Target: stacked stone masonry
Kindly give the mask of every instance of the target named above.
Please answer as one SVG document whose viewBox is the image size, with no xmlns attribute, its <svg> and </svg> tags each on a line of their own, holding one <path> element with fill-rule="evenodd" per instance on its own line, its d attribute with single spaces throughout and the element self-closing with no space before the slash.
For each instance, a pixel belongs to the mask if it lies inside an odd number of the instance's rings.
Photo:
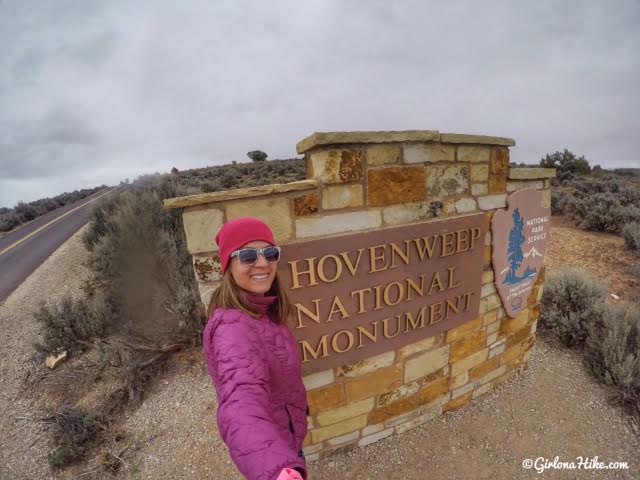
<svg viewBox="0 0 640 480">
<path fill-rule="evenodd" d="M 495 288 L 491 259 L 491 218 L 495 210 L 506 208 L 506 198 L 512 191 L 533 187 L 543 192 L 543 206 L 550 204 L 550 178 L 556 174 L 553 169 L 509 168 L 509 147 L 516 143 L 506 138 L 440 133 L 433 131 L 410 131 L 406 132 L 343 132 L 315 134 L 298 143 L 298 152 L 305 154 L 308 178 L 304 181 L 205 194 L 166 200 L 164 208 L 183 208 L 184 227 L 203 303 L 207 305 L 220 279 L 220 267 L 213 235 L 225 221 L 244 216 L 257 216 L 271 226 L 279 243 L 285 245 L 292 240 L 320 238 L 484 211 L 487 223 L 480 307 L 477 318 L 441 334 L 355 363 L 307 375 L 303 380 L 308 391 L 309 431 L 304 443 L 305 454 L 309 460 L 321 458 L 335 451 L 366 445 L 413 428 L 444 412 L 460 408 L 505 380 L 527 361 L 534 341 L 545 270 L 538 277 L 526 309 L 513 319 L 506 316 Z"/>
</svg>

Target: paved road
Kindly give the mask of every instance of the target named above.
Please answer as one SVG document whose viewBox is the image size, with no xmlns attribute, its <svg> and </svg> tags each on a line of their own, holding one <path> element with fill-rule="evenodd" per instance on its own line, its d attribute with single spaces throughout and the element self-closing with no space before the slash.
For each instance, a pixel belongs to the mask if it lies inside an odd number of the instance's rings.
<svg viewBox="0 0 640 480">
<path fill-rule="evenodd" d="M 88 221 L 87 214 L 89 208 L 96 199 L 102 196 L 116 191 L 116 188 L 108 188 L 97 192 L 93 195 L 50 212 L 11 232 L 0 240 L 0 305 L 4 302 L 11 292 L 18 286 L 48 257 Z"/>
</svg>

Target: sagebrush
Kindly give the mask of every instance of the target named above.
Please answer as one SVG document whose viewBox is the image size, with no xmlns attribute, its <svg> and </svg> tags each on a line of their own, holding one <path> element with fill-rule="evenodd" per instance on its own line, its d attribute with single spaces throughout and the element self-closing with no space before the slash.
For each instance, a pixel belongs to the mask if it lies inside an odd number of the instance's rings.
<svg viewBox="0 0 640 480">
<path fill-rule="evenodd" d="M 584 271 L 577 269 L 568 269 L 552 272 L 546 277 L 541 302 L 541 314 L 540 321 L 542 326 L 550 330 L 567 346 L 581 345 L 587 337 L 588 325 L 600 315 L 606 294 L 606 290 L 601 283 Z"/>
</svg>

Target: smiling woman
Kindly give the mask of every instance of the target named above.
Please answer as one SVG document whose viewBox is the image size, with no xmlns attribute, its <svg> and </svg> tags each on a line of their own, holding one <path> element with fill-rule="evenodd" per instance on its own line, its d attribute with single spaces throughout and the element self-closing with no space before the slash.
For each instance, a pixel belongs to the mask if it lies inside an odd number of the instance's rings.
<svg viewBox="0 0 640 480">
<path fill-rule="evenodd" d="M 208 309 L 209 320 L 203 334 L 203 346 L 209 372 L 217 394 L 218 402 L 217 418 L 219 431 L 236 466 L 247 479 L 298 480 L 307 478 L 306 465 L 301 446 L 307 433 L 307 412 L 306 393 L 301 374 L 301 361 L 296 342 L 285 321 L 291 309 L 288 299 L 277 278 L 277 264 L 281 253 L 270 228 L 257 218 L 244 217 L 225 223 L 215 238 L 218 245 L 223 281 L 214 294 Z"/>
</svg>

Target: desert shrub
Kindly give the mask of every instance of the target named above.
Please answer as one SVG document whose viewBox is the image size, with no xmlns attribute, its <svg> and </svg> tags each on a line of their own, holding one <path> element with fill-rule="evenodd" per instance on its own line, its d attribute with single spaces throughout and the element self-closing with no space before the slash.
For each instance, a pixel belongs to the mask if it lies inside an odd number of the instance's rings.
<svg viewBox="0 0 640 480">
<path fill-rule="evenodd" d="M 587 337 L 587 326 L 596 319 L 600 314 L 606 293 L 606 289 L 595 279 L 583 271 L 576 269 L 566 269 L 550 273 L 545 282 L 541 303 L 541 312 L 540 323 L 543 328 L 549 330 L 564 344 L 568 346 L 581 345 Z"/>
<path fill-rule="evenodd" d="M 600 193 L 585 197 L 584 199 L 576 202 L 581 206 L 578 210 L 583 217 L 580 227 L 587 230 L 591 230 L 615 233 L 620 233 L 623 227 L 630 222 L 640 221 L 640 209 L 630 206 L 622 206 L 614 195 L 610 193 Z"/>
<path fill-rule="evenodd" d="M 14 212 L 18 217 L 21 223 L 25 223 L 32 220 L 37 217 L 37 212 L 35 208 L 30 203 L 19 202 L 14 208 Z"/>
<path fill-rule="evenodd" d="M 635 251 L 640 251 L 640 222 L 633 222 L 624 226 L 622 230 L 622 235 L 628 248 Z"/>
<path fill-rule="evenodd" d="M 265 162 L 268 156 L 264 151 L 259 150 L 255 150 L 247 153 L 247 155 L 252 161 L 257 162 Z"/>
<path fill-rule="evenodd" d="M 43 300 L 35 314 L 35 318 L 41 329 L 41 339 L 34 344 L 36 348 L 42 355 L 68 349 L 70 353 L 83 351 L 90 340 L 105 333 L 109 320 L 100 302 L 84 299 L 75 300 L 68 294 L 63 296 L 60 300 L 47 303 Z"/>
<path fill-rule="evenodd" d="M 615 398 L 625 405 L 632 407 L 636 415 L 640 414 L 640 310 L 636 305 L 626 307 L 606 307 L 603 311 L 601 317 L 589 325 L 588 330 L 589 334 L 585 346 L 585 360 L 592 373 L 606 384 L 617 387 L 615 393 Z"/>
<path fill-rule="evenodd" d="M 186 195 L 189 189 L 176 181 L 174 177 L 141 177 L 136 183 L 136 188 L 121 194 L 114 199 L 108 199 L 91 212 L 92 222 L 84 238 L 85 244 L 89 250 L 89 264 L 96 276 L 96 280 L 105 293 L 105 298 L 113 319 L 113 326 L 116 332 L 158 339 L 168 337 L 191 341 L 200 331 L 203 323 L 200 301 L 182 225 L 182 216 L 179 210 L 164 211 L 162 199 Z"/>
<path fill-rule="evenodd" d="M 56 447 L 48 456 L 49 465 L 53 468 L 61 468 L 82 458 L 85 453 L 96 439 L 100 431 L 104 429 L 106 420 L 105 416 L 98 412 L 92 413 L 73 409 L 64 405 L 60 410 L 43 421 L 53 424 L 52 434 Z"/>
<path fill-rule="evenodd" d="M 576 175 L 582 175 L 589 174 L 591 170 L 588 162 L 584 156 L 577 157 L 577 155 L 566 149 L 562 152 L 558 151 L 552 154 L 548 154 L 540 160 L 540 166 L 547 168 L 556 168 L 556 177 L 559 182 L 563 182 L 572 178 Z"/>
<path fill-rule="evenodd" d="M 5 213 L 0 215 L 0 231 L 6 232 L 11 230 L 21 224 L 21 222 L 17 215 L 13 212 L 8 212 L 10 213 Z"/>
<path fill-rule="evenodd" d="M 562 190 L 552 189 L 551 198 L 551 211 L 553 215 L 558 214 L 564 212 L 566 208 L 567 202 L 569 202 L 571 198 L 570 194 Z"/>
</svg>

